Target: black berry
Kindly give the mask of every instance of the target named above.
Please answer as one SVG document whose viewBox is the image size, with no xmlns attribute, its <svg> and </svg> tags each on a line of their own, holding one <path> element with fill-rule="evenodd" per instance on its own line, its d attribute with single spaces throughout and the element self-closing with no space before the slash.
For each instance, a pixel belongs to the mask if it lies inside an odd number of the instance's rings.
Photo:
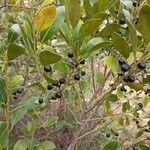
<svg viewBox="0 0 150 150">
<path fill-rule="evenodd" d="M 118 73 L 118 76 L 123 76 L 125 74 L 121 73 Z"/>
<path fill-rule="evenodd" d="M 106 137 L 109 138 L 110 136 L 109 132 L 107 135 L 106 133 Z"/>
<path fill-rule="evenodd" d="M 120 89 L 121 91 L 126 92 L 127 92 L 127 90 L 123 85 Z"/>
<path fill-rule="evenodd" d="M 61 92 L 57 92 L 56 94 L 55 92 L 55 97 L 58 98 L 62 98 L 62 93 Z"/>
<path fill-rule="evenodd" d="M 79 74 L 75 74 L 74 77 L 75 80 L 80 80 L 80 75 Z"/>
<path fill-rule="evenodd" d="M 56 96 L 54 94 L 52 97 L 52 100 L 56 100 Z"/>
<path fill-rule="evenodd" d="M 143 108 L 143 104 L 142 103 L 138 103 L 139 108 L 143 109 L 141 108 Z"/>
<path fill-rule="evenodd" d="M 143 62 L 139 63 L 138 62 L 137 66 L 140 70 L 144 70 L 146 68 L 146 64 Z"/>
<path fill-rule="evenodd" d="M 125 60 L 121 59 L 118 60 L 119 65 L 121 65 L 125 64 Z"/>
<path fill-rule="evenodd" d="M 68 55 L 69 58 L 73 58 L 74 57 L 74 53 L 73 52 L 69 52 Z"/>
<path fill-rule="evenodd" d="M 71 61 L 71 65 L 77 67 L 78 67 L 78 63 L 75 61 Z"/>
<path fill-rule="evenodd" d="M 125 18 L 121 18 L 119 21 L 120 24 L 122 25 L 126 23 L 126 22 Z"/>
<path fill-rule="evenodd" d="M 140 5 L 139 1 L 138 0 L 134 0 L 136 1 L 133 1 L 133 6 L 136 7 Z"/>
<path fill-rule="evenodd" d="M 19 94 L 21 94 L 23 90 L 22 89 L 18 89 L 16 92 Z"/>
<path fill-rule="evenodd" d="M 85 76 L 86 74 L 85 70 L 84 72 L 83 70 L 81 73 L 82 76 Z"/>
<path fill-rule="evenodd" d="M 51 72 L 52 71 L 52 67 L 49 65 L 45 65 L 44 67 L 44 71 L 47 72 Z"/>
<path fill-rule="evenodd" d="M 121 69 L 123 72 L 127 72 L 130 68 L 131 67 L 127 64 L 125 63 L 121 65 Z"/>
<path fill-rule="evenodd" d="M 117 132 L 116 131 L 115 136 L 119 136 L 119 133 Z"/>
<path fill-rule="evenodd" d="M 13 98 L 13 99 L 17 99 L 19 97 L 15 95 Z"/>
<path fill-rule="evenodd" d="M 133 82 L 135 81 L 135 77 L 132 75 L 128 75 L 127 78 L 128 82 L 134 83 Z"/>
<path fill-rule="evenodd" d="M 53 85 L 52 84 L 48 84 L 47 87 L 48 90 L 52 90 L 53 89 Z"/>
<path fill-rule="evenodd" d="M 59 78 L 59 83 L 62 84 L 66 83 L 65 82 L 65 78 L 61 78 L 60 80 Z"/>
<path fill-rule="evenodd" d="M 85 64 L 85 59 L 82 59 L 80 62 L 80 64 Z"/>
<path fill-rule="evenodd" d="M 39 98 L 38 102 L 40 103 L 38 104 L 42 104 L 44 100 L 42 99 L 44 98 Z"/>
</svg>

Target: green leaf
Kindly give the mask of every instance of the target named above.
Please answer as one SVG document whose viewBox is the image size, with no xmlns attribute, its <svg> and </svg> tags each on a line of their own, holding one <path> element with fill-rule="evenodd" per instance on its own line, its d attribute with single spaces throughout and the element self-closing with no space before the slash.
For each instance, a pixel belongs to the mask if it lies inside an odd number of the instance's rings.
<svg viewBox="0 0 150 150">
<path fill-rule="evenodd" d="M 120 26 L 117 24 L 107 24 L 98 34 L 98 36 L 102 37 L 106 37 L 110 36 L 115 32 L 119 31 Z"/>
<path fill-rule="evenodd" d="M 50 116 L 43 124 L 42 126 L 45 128 L 50 127 L 57 123 L 58 117 L 56 116 Z"/>
<path fill-rule="evenodd" d="M 40 98 L 36 96 L 32 96 L 34 97 L 30 97 L 23 101 L 18 104 L 17 105 L 15 109 L 13 111 L 12 109 L 11 118 L 11 123 L 12 127 L 19 121 L 22 119 L 27 112 L 27 111 L 31 110 L 37 106 L 36 103 L 36 101 Z"/>
<path fill-rule="evenodd" d="M 54 66 L 55 69 L 63 73 L 68 73 L 69 69 L 68 65 L 65 63 L 61 61 L 57 62 Z"/>
<path fill-rule="evenodd" d="M 19 37 L 20 33 L 20 28 L 18 24 L 15 24 L 11 26 L 8 32 L 8 43 L 13 42 Z"/>
<path fill-rule="evenodd" d="M 136 90 L 134 91 L 139 91 L 143 90 L 143 85 L 139 83 L 134 82 L 136 83 L 127 83 L 127 84 L 130 88 Z"/>
<path fill-rule="evenodd" d="M 8 145 L 9 141 L 9 129 L 7 128 L 7 124 L 4 122 L 0 121 L 0 144 L 3 148 Z"/>
<path fill-rule="evenodd" d="M 14 150 L 27 150 L 29 148 L 30 144 L 30 140 L 26 139 L 20 139 L 22 140 L 18 140 L 15 145 L 13 149 Z"/>
<path fill-rule="evenodd" d="M 3 104 L 5 104 L 7 101 L 7 93 L 5 88 L 6 86 L 5 87 L 5 83 L 4 79 L 0 78 L 0 105 Z"/>
<path fill-rule="evenodd" d="M 39 150 L 54 150 L 56 147 L 54 143 L 50 141 L 46 141 L 44 142 L 39 146 Z"/>
<path fill-rule="evenodd" d="M 57 9 L 57 16 L 54 22 L 51 27 L 46 30 L 42 31 L 41 34 L 41 43 L 45 43 L 46 42 L 57 32 L 58 32 L 64 22 L 65 17 L 65 13 L 64 8 L 63 6 L 59 7 Z"/>
<path fill-rule="evenodd" d="M 9 61 L 14 59 L 18 57 L 19 56 L 20 56 L 25 53 L 25 49 L 23 47 L 13 43 L 11 43 L 8 47 L 7 51 L 8 59 Z"/>
<path fill-rule="evenodd" d="M 111 2 L 109 1 L 111 0 L 98 0 L 98 8 L 99 12 L 105 12 L 108 8 L 109 7 Z"/>
<path fill-rule="evenodd" d="M 130 56 L 131 50 L 129 45 L 125 38 L 122 37 L 118 34 L 116 32 L 112 38 L 113 43 L 115 48 L 121 53 L 123 57 L 128 58 Z"/>
<path fill-rule="evenodd" d="M 148 5 L 143 5 L 139 13 L 139 30 L 141 33 L 143 37 L 146 44 L 148 44 L 150 41 L 150 27 L 149 29 L 150 21 L 150 16 L 149 18 L 150 10 L 150 6 Z"/>
<path fill-rule="evenodd" d="M 107 113 L 111 115 L 113 115 L 113 113 L 111 109 L 110 102 L 110 101 L 106 99 L 104 105 L 104 107 Z"/>
<path fill-rule="evenodd" d="M 118 149 L 118 145 L 119 145 L 118 141 L 112 141 L 108 143 L 104 146 L 103 150 L 117 150 Z"/>
<path fill-rule="evenodd" d="M 144 131 L 142 130 L 138 131 L 136 134 L 136 138 L 137 138 L 141 137 L 144 133 Z"/>
<path fill-rule="evenodd" d="M 105 77 L 103 73 L 101 72 L 97 72 L 96 75 L 96 79 L 98 84 L 102 84 L 105 80 Z"/>
<path fill-rule="evenodd" d="M 101 23 L 100 20 L 102 20 L 98 18 L 96 19 L 91 19 L 84 23 L 80 29 L 79 36 L 80 39 L 83 39 L 88 36 L 92 34 L 96 31 L 97 31 L 97 30 L 99 27 Z"/>
<path fill-rule="evenodd" d="M 144 106 L 147 106 L 150 101 L 149 98 L 149 96 L 145 95 L 143 99 L 143 102 Z"/>
<path fill-rule="evenodd" d="M 113 71 L 118 73 L 122 72 L 120 70 L 120 68 L 116 60 L 113 56 L 108 56 L 104 58 L 103 57 L 103 61 L 106 66 L 107 64 L 107 68 L 108 67 Z"/>
<path fill-rule="evenodd" d="M 125 111 L 130 110 L 130 105 L 129 101 L 124 103 L 123 102 L 122 111 L 123 112 L 127 112 Z"/>
<path fill-rule="evenodd" d="M 113 94 L 108 94 L 110 95 L 107 95 L 105 99 L 110 101 L 111 102 L 117 102 L 118 100 L 118 99 L 117 95 Z"/>
<path fill-rule="evenodd" d="M 136 30 L 133 24 L 128 20 L 127 19 L 128 29 L 129 29 L 130 41 L 132 45 L 132 49 L 134 53 L 137 49 L 137 37 Z"/>
<path fill-rule="evenodd" d="M 110 45 L 110 42 L 108 41 L 104 41 L 102 38 L 98 37 L 99 38 L 94 38 L 90 40 L 82 51 L 81 55 L 83 55 L 87 57 L 90 53 L 97 51 L 95 50 L 101 50 L 99 49 L 104 48 L 109 45 Z"/>
<path fill-rule="evenodd" d="M 61 60 L 61 56 L 56 53 L 51 52 L 47 50 L 43 51 L 39 54 L 40 61 L 42 65 L 52 64 L 56 63 Z"/>
<path fill-rule="evenodd" d="M 92 7 L 90 3 L 90 0 L 85 0 L 83 1 L 84 3 L 84 9 L 86 14 L 86 18 L 88 18 L 88 19 L 92 17 Z"/>
<path fill-rule="evenodd" d="M 137 146 L 141 149 L 139 150 L 150 150 L 150 147 L 144 144 L 139 144 L 139 146 Z"/>
<path fill-rule="evenodd" d="M 17 88 L 19 88 L 19 85 L 20 87 L 23 81 L 23 79 L 22 75 L 15 75 L 17 76 L 13 76 L 10 82 L 10 85 L 12 89 Z"/>
<path fill-rule="evenodd" d="M 118 123 L 122 126 L 124 126 L 124 121 L 125 121 L 123 117 L 119 117 L 118 119 Z"/>
<path fill-rule="evenodd" d="M 71 25 L 74 29 L 78 23 L 79 20 L 81 15 L 80 5 L 80 1 L 78 0 L 79 1 L 75 0 L 64 0 L 65 4 L 65 8 L 67 19 L 71 24 Z"/>
</svg>

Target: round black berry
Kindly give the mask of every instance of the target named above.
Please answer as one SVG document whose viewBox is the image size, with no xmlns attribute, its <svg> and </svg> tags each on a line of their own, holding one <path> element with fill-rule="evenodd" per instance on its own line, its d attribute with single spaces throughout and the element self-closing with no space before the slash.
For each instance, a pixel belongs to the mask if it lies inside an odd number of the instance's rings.
<svg viewBox="0 0 150 150">
<path fill-rule="evenodd" d="M 82 76 L 85 76 L 86 74 L 85 70 L 84 72 L 83 70 L 81 73 Z"/>
<path fill-rule="evenodd" d="M 71 61 L 71 65 L 75 67 L 78 67 L 78 63 L 75 61 Z"/>
<path fill-rule="evenodd" d="M 121 65 L 125 64 L 125 60 L 121 59 L 118 60 L 119 65 Z"/>
<path fill-rule="evenodd" d="M 38 102 L 40 103 L 38 104 L 42 104 L 44 100 L 42 99 L 44 98 L 39 98 Z"/>
<path fill-rule="evenodd" d="M 85 64 L 85 59 L 82 59 L 80 62 L 80 64 Z"/>
<path fill-rule="evenodd" d="M 125 18 L 121 18 L 119 21 L 120 24 L 122 25 L 126 23 L 126 22 Z"/>
<path fill-rule="evenodd" d="M 48 84 L 47 87 L 48 90 L 52 90 L 53 89 L 53 85 L 52 84 Z"/>
<path fill-rule="evenodd" d="M 75 74 L 74 77 L 75 80 L 80 80 L 80 75 L 79 74 Z"/>
<path fill-rule="evenodd" d="M 127 72 L 130 68 L 131 67 L 127 64 L 125 63 L 121 65 L 121 69 L 123 72 Z"/>
<path fill-rule="evenodd" d="M 117 132 L 116 131 L 115 136 L 119 136 L 119 133 Z"/>
<path fill-rule="evenodd" d="M 136 7 L 140 5 L 138 4 L 140 4 L 138 0 L 134 0 L 136 1 L 133 1 L 133 6 Z"/>
<path fill-rule="evenodd" d="M 143 109 L 141 108 L 143 108 L 143 104 L 142 103 L 138 103 L 139 108 Z"/>
<path fill-rule="evenodd" d="M 109 132 L 107 135 L 106 133 L 106 137 L 109 138 L 110 136 Z"/>
<path fill-rule="evenodd" d="M 47 72 L 51 72 L 52 71 L 52 67 L 49 65 L 45 65 L 44 67 L 44 71 Z"/>
<path fill-rule="evenodd" d="M 61 78 L 60 80 L 59 78 L 59 83 L 62 84 L 66 83 L 65 82 L 65 78 Z"/>
<path fill-rule="evenodd" d="M 13 99 L 17 99 L 18 97 L 16 94 L 13 98 Z"/>
<path fill-rule="evenodd" d="M 54 95 L 50 98 L 52 98 L 52 100 L 56 100 L 56 96 Z"/>
<path fill-rule="evenodd" d="M 127 92 L 127 90 L 123 85 L 120 89 L 121 91 L 126 92 Z"/>
<path fill-rule="evenodd" d="M 127 78 L 128 82 L 134 83 L 133 82 L 135 81 L 135 77 L 132 75 L 128 75 Z"/>
<path fill-rule="evenodd" d="M 56 94 L 55 92 L 55 97 L 58 98 L 62 98 L 62 93 L 61 92 L 57 92 Z"/>
<path fill-rule="evenodd" d="M 69 52 L 68 55 L 69 58 L 73 58 L 74 57 L 74 53 L 73 52 Z"/>
<path fill-rule="evenodd" d="M 144 70 L 146 68 L 146 64 L 143 62 L 139 63 L 138 62 L 137 66 L 140 70 Z"/>
<path fill-rule="evenodd" d="M 121 73 L 118 73 L 118 76 L 123 76 L 125 74 Z"/>
<path fill-rule="evenodd" d="M 22 89 L 18 89 L 16 92 L 19 94 L 21 94 L 23 90 Z"/>
</svg>

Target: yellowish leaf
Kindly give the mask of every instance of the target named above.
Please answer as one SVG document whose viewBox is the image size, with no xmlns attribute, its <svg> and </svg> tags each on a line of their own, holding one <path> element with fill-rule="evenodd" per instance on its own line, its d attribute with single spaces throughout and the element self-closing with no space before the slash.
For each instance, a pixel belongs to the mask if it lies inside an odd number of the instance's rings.
<svg viewBox="0 0 150 150">
<path fill-rule="evenodd" d="M 35 23 L 35 30 L 38 32 L 40 32 L 46 29 L 52 25 L 56 17 L 56 9 L 55 5 L 51 4 L 53 5 L 48 5 L 44 7 L 40 10 L 39 10 L 35 16 L 34 25 Z"/>
<path fill-rule="evenodd" d="M 40 8 L 42 8 L 49 4 L 51 4 L 55 2 L 55 0 L 44 0 L 43 3 L 42 3 Z"/>
</svg>

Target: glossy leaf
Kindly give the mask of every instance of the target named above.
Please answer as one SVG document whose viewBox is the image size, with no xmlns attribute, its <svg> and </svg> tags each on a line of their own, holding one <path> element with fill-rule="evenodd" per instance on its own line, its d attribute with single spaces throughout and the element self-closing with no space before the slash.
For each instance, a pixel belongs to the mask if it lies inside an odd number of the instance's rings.
<svg viewBox="0 0 150 150">
<path fill-rule="evenodd" d="M 61 27 L 63 23 L 65 18 L 65 14 L 64 7 L 62 6 L 60 7 L 58 7 L 57 9 L 57 13 L 56 17 L 57 15 L 56 19 L 50 28 L 48 28 L 48 29 L 41 32 L 41 42 L 44 43 L 48 41 Z"/>
<path fill-rule="evenodd" d="M 139 30 L 141 33 L 143 37 L 146 44 L 148 44 L 150 41 L 150 27 L 149 29 L 150 21 L 150 16 L 149 18 L 150 10 L 150 6 L 148 5 L 143 5 L 143 6 L 140 11 L 139 14 Z"/>
<path fill-rule="evenodd" d="M 110 45 L 110 42 L 109 41 L 105 41 L 101 38 L 100 37 L 98 38 L 94 38 L 89 41 L 83 50 L 81 54 L 81 55 L 85 55 L 88 56 L 89 54 L 90 53 L 91 53 L 97 50 L 101 50 L 100 49 Z"/>
<path fill-rule="evenodd" d="M 3 148 L 8 145 L 9 139 L 9 129 L 7 128 L 7 124 L 4 122 L 0 121 L 0 144 Z"/>
<path fill-rule="evenodd" d="M 22 119 L 27 112 L 27 111 L 31 110 L 36 107 L 36 102 L 39 98 L 40 97 L 32 96 L 34 97 L 30 97 L 23 101 L 18 104 L 17 103 L 16 109 L 15 107 L 13 111 L 12 109 L 11 118 L 11 123 L 12 127 L 19 121 Z"/>
<path fill-rule="evenodd" d="M 14 59 L 20 56 L 25 53 L 25 51 L 24 47 L 17 45 L 18 44 L 11 43 L 8 47 L 7 51 L 8 59 L 9 61 Z"/>
<path fill-rule="evenodd" d="M 102 37 L 106 37 L 111 36 L 114 32 L 118 32 L 120 27 L 118 24 L 107 24 L 98 34 L 98 36 Z"/>
<path fill-rule="evenodd" d="M 52 64 L 57 62 L 61 60 L 61 56 L 56 53 L 51 52 L 47 50 L 43 51 L 39 54 L 40 61 L 42 65 Z"/>
<path fill-rule="evenodd" d="M 120 68 L 116 60 L 113 56 L 108 56 L 104 58 L 103 61 L 106 66 L 107 64 L 107 67 L 111 69 L 113 71 L 119 73 L 120 71 L 121 73 Z"/>
<path fill-rule="evenodd" d="M 18 140 L 15 145 L 13 149 L 14 150 L 27 150 L 29 148 L 30 144 L 30 140 L 26 139 L 20 139 L 22 140 Z"/>
<path fill-rule="evenodd" d="M 119 34 L 115 33 L 112 39 L 114 46 L 117 50 L 118 51 L 121 53 L 123 57 L 128 58 L 130 55 L 131 51 L 130 47 L 128 43 L 125 39 L 126 38 L 121 37 Z"/>
<path fill-rule="evenodd" d="M 19 37 L 20 33 L 20 28 L 18 24 L 15 24 L 11 26 L 8 32 L 8 43 L 13 42 Z"/>
<path fill-rule="evenodd" d="M 54 150 L 56 148 L 55 144 L 50 141 L 46 141 L 42 143 L 39 147 L 40 150 L 44 150 L 42 149 L 47 150 Z"/>
<path fill-rule="evenodd" d="M 118 141 L 112 141 L 108 143 L 104 146 L 103 150 L 117 150 L 119 145 Z"/>
<path fill-rule="evenodd" d="M 5 104 L 7 101 L 7 96 L 6 87 L 4 79 L 0 78 L 0 105 L 3 104 Z"/>
<path fill-rule="evenodd" d="M 65 7 L 67 19 L 70 23 L 73 28 L 75 28 L 79 21 L 81 13 L 80 6 L 80 1 L 78 0 L 79 1 L 75 0 L 65 0 Z"/>
<path fill-rule="evenodd" d="M 143 89 L 143 85 L 139 83 L 133 82 L 135 83 L 128 83 L 128 85 L 130 88 L 135 90 L 136 91 L 144 90 Z"/>
<path fill-rule="evenodd" d="M 91 19 L 89 20 L 83 24 L 81 28 L 80 27 L 80 31 L 79 35 L 80 39 L 84 39 L 87 35 L 88 36 L 92 34 L 99 28 L 100 24 L 100 19 Z"/>
<path fill-rule="evenodd" d="M 40 10 L 39 10 L 35 16 L 34 20 L 35 30 L 38 32 L 40 32 L 46 29 L 52 25 L 56 17 L 56 9 L 55 5 L 49 5 L 44 7 Z"/>
</svg>

